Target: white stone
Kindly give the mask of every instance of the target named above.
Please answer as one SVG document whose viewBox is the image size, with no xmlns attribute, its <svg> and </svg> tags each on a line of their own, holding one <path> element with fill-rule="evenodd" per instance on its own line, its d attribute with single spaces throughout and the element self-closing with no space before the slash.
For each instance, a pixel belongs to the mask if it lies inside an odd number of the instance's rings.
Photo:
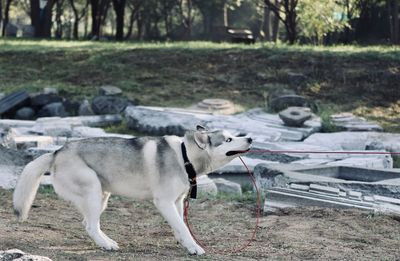
<svg viewBox="0 0 400 261">
<path fill-rule="evenodd" d="M 11 250 L 1 251 L 0 252 L 0 260 L 4 260 L 25 261 L 30 261 L 28 260 L 35 261 L 52 261 L 50 258 L 42 256 L 27 254 L 22 251 L 18 249 L 9 249 Z M 15 256 L 15 258 L 10 259 L 6 257 L 9 256 Z"/>
<path fill-rule="evenodd" d="M 212 179 L 205 175 L 206 176 L 201 176 L 198 178 L 197 179 L 197 188 L 198 196 L 207 195 L 213 195 L 213 196 L 217 195 L 218 191 L 218 189 L 216 185 Z"/>
<path fill-rule="evenodd" d="M 326 186 L 323 186 L 315 184 L 310 184 L 310 191 L 321 192 L 330 194 L 339 195 L 340 190 L 337 188 L 330 187 Z"/>
<path fill-rule="evenodd" d="M 0 128 L 4 128 L 19 127 L 32 127 L 35 125 L 35 121 L 19 120 L 1 119 L 0 120 Z"/>
<path fill-rule="evenodd" d="M 217 187 L 219 193 L 223 192 L 224 193 L 230 193 L 242 195 L 242 190 L 240 184 L 234 182 L 221 178 L 216 178 L 218 179 L 213 179 L 213 180 Z"/>
<path fill-rule="evenodd" d="M 75 137 L 98 137 L 105 136 L 106 134 L 106 133 L 103 129 L 99 128 L 88 127 L 84 126 L 80 126 L 78 127 L 74 127 L 72 130 L 72 136 Z"/>
<path fill-rule="evenodd" d="M 304 191 L 309 191 L 309 187 L 310 188 L 308 185 L 304 185 L 292 183 L 289 187 L 292 189 Z"/>
<path fill-rule="evenodd" d="M 22 166 L 6 165 L 0 165 L 0 187 L 4 188 L 5 189 L 11 189 L 15 187 L 18 177 L 21 172 L 23 168 Z"/>
<path fill-rule="evenodd" d="M 353 199 L 360 200 L 362 199 L 362 193 L 360 192 L 350 190 L 350 191 L 347 192 L 348 196 Z"/>
<path fill-rule="evenodd" d="M 393 168 L 393 161 L 391 157 L 387 155 L 388 156 L 382 156 L 376 155 L 378 156 L 360 157 L 352 157 L 341 160 L 328 163 L 325 165 L 334 166 L 342 166 L 361 167 L 368 168 L 383 169 L 381 168 L 388 169 Z"/>
<path fill-rule="evenodd" d="M 400 199 L 399 199 L 388 197 L 378 195 L 374 195 L 373 197 L 375 201 L 387 203 L 393 204 L 400 205 Z"/>
</svg>

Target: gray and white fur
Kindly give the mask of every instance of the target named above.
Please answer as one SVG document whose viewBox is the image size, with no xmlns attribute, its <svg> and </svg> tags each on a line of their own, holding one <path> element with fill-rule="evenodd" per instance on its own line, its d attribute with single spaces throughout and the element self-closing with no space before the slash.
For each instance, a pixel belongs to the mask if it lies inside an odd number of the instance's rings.
<svg viewBox="0 0 400 261">
<path fill-rule="evenodd" d="M 189 190 L 190 186 L 184 164 L 181 148 L 181 142 L 185 144 L 188 156 L 196 171 L 198 177 L 206 174 L 224 165 L 250 148 L 252 138 L 242 137 L 234 137 L 226 131 L 207 131 L 204 127 L 198 126 L 196 131 L 188 131 L 183 138 L 175 136 L 153 137 L 143 137 L 130 139 L 114 138 L 93 138 L 70 142 L 57 151 L 43 155 L 28 164 L 24 169 L 19 179 L 13 195 L 13 200 L 15 212 L 21 220 L 27 219 L 29 211 L 39 186 L 41 176 L 46 173 L 50 173 L 55 191 L 59 196 L 72 203 L 83 216 L 83 223 L 89 236 L 101 247 L 107 250 L 115 250 L 119 248 L 117 243 L 102 232 L 100 228 L 100 216 L 106 207 L 110 195 L 113 194 L 138 199 L 152 199 L 156 207 L 171 227 L 177 240 L 192 254 L 202 255 L 205 251 L 195 242 L 183 220 L 183 201 Z"/>
</svg>

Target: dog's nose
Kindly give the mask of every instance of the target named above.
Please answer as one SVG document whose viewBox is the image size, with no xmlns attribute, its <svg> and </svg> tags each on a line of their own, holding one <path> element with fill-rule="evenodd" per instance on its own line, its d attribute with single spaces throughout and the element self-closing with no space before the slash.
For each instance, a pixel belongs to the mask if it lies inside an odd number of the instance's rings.
<svg viewBox="0 0 400 261">
<path fill-rule="evenodd" d="M 252 138 L 247 138 L 248 143 L 252 144 L 250 143 L 252 143 Z"/>
</svg>

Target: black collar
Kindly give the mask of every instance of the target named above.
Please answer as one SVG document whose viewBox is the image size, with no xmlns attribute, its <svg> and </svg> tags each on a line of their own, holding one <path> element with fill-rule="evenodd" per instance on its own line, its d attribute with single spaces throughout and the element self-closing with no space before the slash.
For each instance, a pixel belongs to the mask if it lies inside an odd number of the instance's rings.
<svg viewBox="0 0 400 261">
<path fill-rule="evenodd" d="M 188 179 L 190 183 L 190 198 L 194 198 L 194 200 L 197 196 L 197 188 L 196 175 L 197 175 L 195 170 L 187 155 L 186 147 L 184 144 L 184 142 L 182 142 L 181 145 L 182 155 L 184 162 L 185 169 L 188 175 Z"/>
</svg>

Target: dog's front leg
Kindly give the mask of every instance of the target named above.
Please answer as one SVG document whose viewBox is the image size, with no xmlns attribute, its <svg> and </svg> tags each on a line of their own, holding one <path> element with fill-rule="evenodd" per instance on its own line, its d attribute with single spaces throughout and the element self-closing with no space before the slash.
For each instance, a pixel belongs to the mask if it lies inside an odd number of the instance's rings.
<svg viewBox="0 0 400 261">
<path fill-rule="evenodd" d="M 193 254 L 201 255 L 206 252 L 195 242 L 183 220 L 179 214 L 174 201 L 163 199 L 154 199 L 154 203 L 157 208 L 172 228 L 174 230 L 174 234 L 177 238 L 176 239 L 180 241 L 185 248 L 187 248 L 190 253 Z"/>
</svg>

